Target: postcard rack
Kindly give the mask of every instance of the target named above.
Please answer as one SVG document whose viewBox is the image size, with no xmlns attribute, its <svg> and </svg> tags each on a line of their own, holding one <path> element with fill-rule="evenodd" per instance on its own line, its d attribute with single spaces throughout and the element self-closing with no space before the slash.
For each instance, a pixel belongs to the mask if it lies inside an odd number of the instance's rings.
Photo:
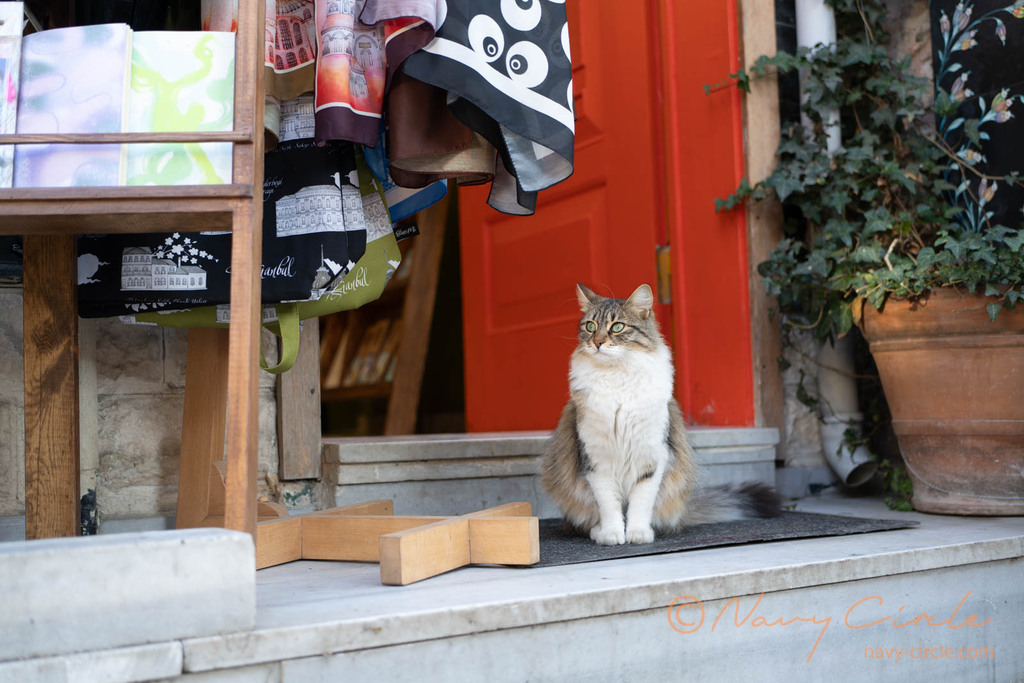
<svg viewBox="0 0 1024 683">
<path fill-rule="evenodd" d="M 231 184 L 188 186 L 35 188 L 0 189 L 0 235 L 24 235 L 24 298 L 26 537 L 30 539 L 79 534 L 79 449 L 77 267 L 76 235 L 85 234 L 228 230 L 233 231 L 230 286 L 231 324 L 223 345 L 223 330 L 191 330 L 189 344 L 209 346 L 212 359 L 226 365 L 226 392 L 218 393 L 220 404 L 212 407 L 197 399 L 207 388 L 186 380 L 185 423 L 193 437 L 182 441 L 182 474 L 194 470 L 199 480 L 209 476 L 209 463 L 224 452 L 224 418 L 226 401 L 226 465 L 224 527 L 256 534 L 256 501 L 258 370 L 263 151 L 263 59 L 264 3 L 260 0 L 238 0 L 234 93 L 234 123 L 232 131 L 212 132 L 44 135 L 0 134 L 0 144 L 46 143 L 233 142 L 233 167 Z"/>
</svg>

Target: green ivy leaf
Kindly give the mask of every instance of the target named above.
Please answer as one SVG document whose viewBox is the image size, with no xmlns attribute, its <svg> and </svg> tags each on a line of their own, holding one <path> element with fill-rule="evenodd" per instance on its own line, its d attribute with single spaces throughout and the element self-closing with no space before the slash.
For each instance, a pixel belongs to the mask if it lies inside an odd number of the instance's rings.
<svg viewBox="0 0 1024 683">
<path fill-rule="evenodd" d="M 835 317 L 836 328 L 836 332 L 839 336 L 850 331 L 854 325 L 854 320 L 852 306 L 848 305 L 842 305 L 839 309 Z"/>
<path fill-rule="evenodd" d="M 885 253 L 881 246 L 876 243 L 860 246 L 851 255 L 851 260 L 856 263 L 883 263 L 883 259 Z"/>
<path fill-rule="evenodd" d="M 950 252 L 957 260 L 961 259 L 964 252 L 964 248 L 962 244 L 954 238 L 948 237 L 943 244 L 944 248 L 950 251 Z"/>
<path fill-rule="evenodd" d="M 820 251 L 815 251 L 810 254 L 807 263 L 811 272 L 824 278 L 828 276 L 830 268 L 824 254 Z"/>
<path fill-rule="evenodd" d="M 958 106 L 952 99 L 948 92 L 943 89 L 939 88 L 936 97 L 934 105 L 936 113 L 941 119 L 952 115 L 956 113 Z"/>
<path fill-rule="evenodd" d="M 799 401 L 809 408 L 813 409 L 817 406 L 818 400 L 809 394 L 803 384 L 804 374 L 801 372 L 801 381 L 797 386 L 796 396 Z"/>
<path fill-rule="evenodd" d="M 881 310 L 887 295 L 886 291 L 880 287 L 878 287 L 867 293 L 865 297 L 870 304 L 875 307 L 876 310 Z"/>
<path fill-rule="evenodd" d="M 924 247 L 917 253 L 917 264 L 919 269 L 926 270 L 932 266 L 936 261 L 936 254 L 934 248 L 930 247 Z"/>
<path fill-rule="evenodd" d="M 784 202 L 791 194 L 803 190 L 804 184 L 800 181 L 798 177 L 786 174 L 773 175 L 769 179 L 771 187 L 773 187 L 780 202 Z"/>
<path fill-rule="evenodd" d="M 1024 246 L 1024 230 L 1019 230 L 1012 234 L 1006 235 L 1003 239 L 1004 243 L 1010 248 L 1013 253 L 1017 253 L 1021 251 L 1022 246 Z"/>
</svg>

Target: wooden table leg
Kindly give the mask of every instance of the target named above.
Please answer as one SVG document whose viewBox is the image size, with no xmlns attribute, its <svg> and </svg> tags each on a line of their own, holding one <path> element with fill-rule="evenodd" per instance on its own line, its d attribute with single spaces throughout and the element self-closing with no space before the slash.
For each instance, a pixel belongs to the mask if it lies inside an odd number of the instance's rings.
<svg viewBox="0 0 1024 683">
<path fill-rule="evenodd" d="M 78 331 L 77 296 L 77 251 L 75 235 L 26 234 L 24 238 L 24 307 L 26 538 L 35 539 L 59 536 L 73 536 L 80 534 Z"/>
<path fill-rule="evenodd" d="M 226 409 L 227 403 L 228 330 L 214 328 L 191 328 L 188 333 L 187 359 L 176 521 L 177 528 L 193 528 L 201 525 L 210 512 L 211 470 L 213 462 L 221 460 L 224 454 Z"/>
<path fill-rule="evenodd" d="M 258 441 L 258 353 L 261 324 L 260 309 L 261 291 L 263 180 L 264 137 L 261 132 L 264 119 L 263 36 L 265 18 L 264 3 L 250 3 L 250 10 L 239 14 L 235 40 L 245 48 L 237 50 L 235 68 L 239 73 L 255 75 L 250 88 L 236 90 L 234 108 L 235 129 L 256 128 L 250 143 L 234 145 L 232 178 L 235 183 L 249 184 L 253 189 L 253 196 L 247 200 L 240 200 L 233 210 L 230 291 L 231 316 L 229 338 L 227 438 L 225 490 L 225 526 L 230 529 L 248 531 L 255 539 Z"/>
<path fill-rule="evenodd" d="M 254 202 L 243 203 L 235 212 L 233 230 L 231 276 L 231 317 L 229 331 L 228 394 L 225 523 L 226 528 L 248 532 L 255 537 L 257 492 L 259 363 L 258 354 L 261 325 L 261 211 L 254 209 Z"/>
</svg>

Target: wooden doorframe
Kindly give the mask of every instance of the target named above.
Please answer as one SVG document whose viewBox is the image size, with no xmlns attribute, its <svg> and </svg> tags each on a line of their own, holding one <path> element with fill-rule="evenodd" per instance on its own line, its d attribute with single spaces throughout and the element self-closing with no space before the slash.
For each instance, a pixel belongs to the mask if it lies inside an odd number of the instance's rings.
<svg viewBox="0 0 1024 683">
<path fill-rule="evenodd" d="M 783 396 L 782 379 L 778 361 L 782 354 L 779 323 L 770 312 L 774 303 L 768 295 L 756 266 L 766 260 L 782 236 L 783 217 L 781 204 L 773 198 L 748 206 L 747 217 L 750 280 L 749 284 L 754 390 L 754 406 L 755 426 L 781 428 L 783 420 Z M 749 181 L 754 184 L 768 176 L 775 167 L 781 134 L 778 81 L 773 75 L 752 81 L 749 93 L 743 96 L 743 111 L 746 169 Z M 773 55 L 777 52 L 775 0 L 739 0 L 740 15 L 741 63 L 748 69 L 762 55 Z"/>
</svg>

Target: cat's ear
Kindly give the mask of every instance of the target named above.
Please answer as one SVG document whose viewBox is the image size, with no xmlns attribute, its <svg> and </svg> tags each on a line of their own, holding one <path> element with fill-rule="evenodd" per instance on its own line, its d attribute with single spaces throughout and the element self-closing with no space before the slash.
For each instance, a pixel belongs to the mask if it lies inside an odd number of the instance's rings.
<svg viewBox="0 0 1024 683">
<path fill-rule="evenodd" d="M 598 296 L 594 292 L 578 282 L 576 292 L 581 311 L 585 312 L 591 304 L 597 300 Z"/>
<path fill-rule="evenodd" d="M 639 286 L 630 296 L 626 302 L 639 311 L 642 318 L 645 319 L 651 315 L 654 301 L 653 294 L 650 286 L 645 283 Z"/>
</svg>

